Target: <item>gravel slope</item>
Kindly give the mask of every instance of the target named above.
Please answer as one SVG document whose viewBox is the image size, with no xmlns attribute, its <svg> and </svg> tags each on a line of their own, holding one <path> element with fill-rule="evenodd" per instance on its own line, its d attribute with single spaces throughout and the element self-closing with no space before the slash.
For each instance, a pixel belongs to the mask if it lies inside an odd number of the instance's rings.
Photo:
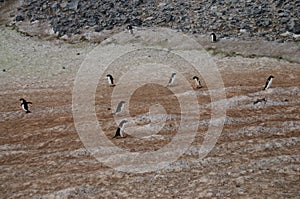
<svg viewBox="0 0 300 199">
<path fill-rule="evenodd" d="M 73 36 L 73 40 L 90 39 L 88 35 L 92 32 L 99 34 L 122 29 L 129 24 L 139 27 L 167 27 L 188 33 L 199 34 L 208 34 L 215 31 L 220 38 L 236 38 L 249 40 L 260 38 L 270 41 L 284 42 L 289 41 L 299 41 L 300 37 L 300 1 L 292 1 L 286 0 L 265 2 L 258 0 L 254 0 L 240 1 L 236 0 L 230 1 L 225 0 L 217 1 L 213 0 L 191 1 L 185 1 L 179 0 L 171 1 L 161 0 L 155 1 L 137 0 L 123 1 L 125 0 L 109 1 L 92 1 L 72 0 L 68 1 L 64 0 L 52 1 L 41 0 L 41 1 L 30 0 L 30 1 L 0 1 L 0 8 L 5 15 L 6 8 L 15 3 L 18 11 L 6 15 L 9 19 L 6 24 L 16 26 L 22 31 L 31 35 L 61 37 L 65 39 L 69 39 Z"/>
<path fill-rule="evenodd" d="M 195 140 L 182 157 L 159 172 L 137 174 L 118 172 L 98 162 L 84 147 L 74 127 L 72 112 L 72 91 L 74 78 L 81 63 L 94 46 L 88 43 L 68 44 L 58 41 L 42 41 L 36 38 L 23 36 L 8 28 L 0 27 L 0 40 L 1 44 L 0 63 L 0 130 L 1 134 L 0 145 L 0 198 L 157 198 L 187 197 L 192 198 L 252 198 L 296 198 L 300 195 L 299 190 L 300 158 L 299 154 L 300 110 L 299 94 L 300 78 L 300 70 L 299 63 L 266 57 L 257 52 L 257 46 L 252 45 L 257 57 L 225 56 L 221 53 L 214 56 L 224 82 L 229 106 L 224 129 L 214 149 L 204 158 L 198 158 L 197 153 L 202 142 L 210 115 L 210 102 L 205 84 L 198 97 L 200 105 L 200 125 Z M 116 125 L 111 114 L 103 111 L 110 107 L 109 91 L 113 91 L 104 78 L 99 81 L 97 92 L 96 109 L 99 120 L 105 124 L 105 131 L 109 137 L 113 135 Z M 152 137 L 142 140 L 131 137 L 115 140 L 116 144 L 129 150 L 151 150 L 155 147 L 159 147 L 167 141 L 170 130 L 164 129 L 161 137 Z M 150 91 L 155 92 L 161 91 L 160 100 L 166 103 L 170 101 L 169 92 L 153 86 L 153 90 L 143 89 L 134 96 L 135 103 L 144 103 Z M 31 114 L 25 114 L 21 111 L 18 99 L 23 96 L 33 102 Z M 211 48 L 221 49 L 220 45 L 229 46 L 226 52 L 234 51 L 238 43 L 210 44 L 200 36 L 199 40 Z M 271 73 L 276 77 L 269 91 L 265 92 L 261 91 L 266 79 Z M 145 109 L 133 106 L 130 113 L 139 116 Z M 267 100 L 266 104 L 253 105 L 253 102 L 263 97 Z M 170 111 L 176 112 L 178 107 L 169 105 Z M 289 48 L 280 47 L 279 52 L 288 52 Z M 293 59 L 300 57 L 298 52 Z M 266 45 L 274 45 L 267 42 Z"/>
</svg>

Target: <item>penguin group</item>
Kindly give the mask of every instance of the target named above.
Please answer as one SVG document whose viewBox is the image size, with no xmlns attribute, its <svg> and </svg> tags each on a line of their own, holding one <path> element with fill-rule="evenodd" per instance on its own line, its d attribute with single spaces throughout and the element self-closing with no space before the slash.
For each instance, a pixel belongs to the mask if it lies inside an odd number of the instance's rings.
<svg viewBox="0 0 300 199">
<path fill-rule="evenodd" d="M 113 138 L 119 137 L 124 138 L 123 132 L 125 124 L 129 122 L 126 120 L 122 120 L 119 124 L 117 129 Z M 26 114 L 31 112 L 28 105 L 33 103 L 28 101 L 23 98 L 20 99 L 22 109 Z M 193 76 L 192 80 L 193 80 L 195 89 L 199 89 L 203 87 L 198 76 Z M 120 101 L 114 113 L 116 115 L 120 113 L 124 110 L 125 105 L 125 101 Z M 173 72 L 170 77 L 166 87 L 170 87 L 173 86 L 176 78 L 176 74 L 177 73 Z M 274 76 L 270 75 L 267 80 L 263 89 L 264 90 L 265 90 L 269 89 L 271 85 L 274 78 Z M 113 87 L 117 85 L 115 85 L 113 76 L 111 74 L 107 74 L 106 76 L 109 86 Z M 258 99 L 252 104 L 257 104 L 266 103 L 267 100 L 264 98 L 260 99 Z M 210 36 L 211 42 L 217 42 L 217 37 L 215 33 L 211 33 Z M 130 24 L 126 27 L 130 34 L 133 34 L 133 28 Z"/>
<path fill-rule="evenodd" d="M 118 126 L 118 127 L 113 138 L 118 138 L 116 137 L 124 138 L 123 132 L 125 124 L 129 121 L 126 120 L 122 120 Z M 112 114 L 116 115 L 120 114 L 124 109 L 126 102 L 124 101 L 120 101 L 118 104 L 116 109 L 114 113 Z M 202 88 L 202 86 L 199 77 L 195 76 L 192 78 L 194 82 L 194 88 L 198 89 Z M 166 87 L 170 87 L 173 86 L 176 78 L 176 72 L 172 73 L 170 77 Z M 108 81 L 108 85 L 112 87 L 116 86 L 114 82 L 114 79 L 112 75 L 111 74 L 107 74 L 106 77 Z"/>
</svg>

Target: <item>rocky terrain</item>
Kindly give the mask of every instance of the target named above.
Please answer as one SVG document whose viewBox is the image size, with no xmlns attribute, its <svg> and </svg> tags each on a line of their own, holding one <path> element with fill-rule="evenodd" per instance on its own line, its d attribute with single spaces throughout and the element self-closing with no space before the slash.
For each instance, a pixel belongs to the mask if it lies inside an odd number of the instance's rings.
<svg viewBox="0 0 300 199">
<path fill-rule="evenodd" d="M 180 83 L 180 75 L 184 75 L 189 85 L 193 84 L 192 78 L 196 73 L 192 70 L 184 70 L 179 74 L 172 88 L 167 88 L 151 83 L 136 89 L 128 102 L 129 116 L 121 115 L 122 119 L 134 120 L 136 124 L 129 124 L 124 132 L 127 137 L 123 139 L 111 139 L 118 124 L 118 119 L 113 113 L 115 108 L 112 102 L 112 93 L 118 102 L 135 85 L 125 83 L 121 78 L 125 61 L 130 65 L 135 65 L 135 57 L 128 55 L 114 61 L 108 71 L 115 76 L 116 87 L 109 87 L 105 75 L 100 77 L 97 84 L 94 108 L 96 117 L 108 139 L 116 146 L 127 151 L 139 153 L 155 151 L 165 146 L 175 138 L 181 117 L 178 97 L 195 95 L 199 108 L 198 119 L 189 120 L 184 132 L 188 134 L 189 126 L 199 123 L 193 142 L 176 161 L 163 165 L 160 170 L 140 173 L 118 171 L 98 160 L 86 146 L 76 126 L 73 103 L 75 79 L 81 66 L 91 56 L 98 45 L 85 40 L 74 43 L 65 42 L 61 39 L 77 36 L 91 38 L 91 34 L 97 33 L 101 41 L 107 37 L 111 38 L 102 42 L 97 55 L 106 54 L 105 47 L 113 46 L 114 52 L 111 56 L 120 55 L 121 49 L 141 44 L 146 46 L 152 43 L 165 46 L 159 39 L 169 29 L 158 29 L 146 26 L 168 26 L 180 16 L 176 12 L 188 12 L 184 7 L 189 5 L 194 9 L 198 5 L 200 14 L 202 4 L 209 12 L 216 20 L 222 20 L 221 16 L 212 14 L 215 6 L 230 14 L 235 9 L 225 9 L 225 5 L 239 7 L 243 3 L 231 1 L 201 1 L 207 3 L 191 2 L 153 2 L 154 10 L 159 15 L 147 22 L 143 16 L 151 17 L 148 12 L 139 12 L 144 8 L 151 5 L 151 1 L 125 1 L 112 5 L 105 1 L 84 4 L 80 1 L 22 1 L 9 1 L 1 0 L 0 5 L 1 13 L 0 22 L 11 26 L 0 25 L 0 198 L 298 198 L 300 179 L 300 48 L 296 37 L 299 12 L 296 8 L 299 2 L 277 1 L 270 4 L 257 4 L 250 0 L 245 2 L 250 6 L 242 8 L 254 12 L 256 6 L 272 11 L 281 8 L 282 12 L 274 12 L 270 27 L 277 30 L 265 35 L 260 32 L 245 33 L 239 31 L 240 27 L 232 25 L 228 31 L 215 29 L 218 34 L 225 37 L 216 43 L 211 43 L 207 35 L 195 34 L 188 25 L 178 28 L 185 22 L 176 23 L 172 28 L 188 32 L 187 36 L 195 39 L 211 56 L 221 76 L 224 87 L 210 89 L 208 83 L 202 73 L 198 74 L 204 87 L 198 90 L 187 89 Z M 209 126 L 218 124 L 218 118 L 213 118 L 212 105 L 226 110 L 225 122 L 217 142 L 207 156 L 200 157 L 199 152 L 207 134 Z M 128 15 L 129 21 L 123 21 L 108 28 L 111 15 L 101 18 L 101 24 L 88 24 L 93 8 L 108 10 L 121 9 L 127 2 L 128 6 L 123 9 L 137 8 L 137 12 L 120 13 L 120 18 Z M 30 107 L 31 113 L 27 114 L 21 109 L 19 99 L 23 97 L 33 103 Z M 152 126 L 147 127 L 147 136 L 136 137 L 132 132 L 136 129 L 153 122 Z M 275 77 L 271 87 L 266 91 L 261 90 L 270 74 Z M 124 31 L 125 25 L 131 23 L 137 26 L 133 35 Z M 211 94 L 225 92 L 226 99 L 212 101 Z M 171 13 L 176 17 L 168 22 L 158 22 L 160 18 L 167 17 L 162 13 Z M 278 19 L 285 18 L 281 13 L 289 13 L 287 24 L 278 26 Z M 84 26 L 63 21 L 74 15 Z M 142 34 L 144 30 L 156 32 L 157 37 L 145 38 Z M 125 36 L 118 40 L 108 35 L 114 32 L 123 32 Z M 202 33 L 214 30 L 207 24 L 196 29 Z M 165 108 L 166 113 L 162 115 L 157 113 L 157 102 Z M 166 123 L 158 133 L 152 133 L 165 119 Z M 144 59 L 156 58 L 155 52 L 150 52 Z M 254 15 L 247 19 L 254 23 L 260 16 Z M 195 49 L 190 49 L 189 43 L 184 45 L 188 53 L 193 53 Z M 174 67 L 180 70 L 182 62 L 175 62 Z M 52 34 L 61 38 L 47 40 Z M 295 20 L 294 26 L 289 24 L 290 18 Z M 280 34 L 286 31 L 292 32 L 284 36 Z M 172 89 L 178 89 L 177 95 L 172 93 Z M 113 93 L 120 88 L 125 88 L 119 93 Z M 164 8 L 169 8 L 164 12 L 158 12 Z M 206 66 L 201 64 L 200 68 L 204 70 Z M 45 6 L 36 7 L 40 3 Z M 109 147 L 101 149 L 109 151 Z M 261 30 L 269 33 L 268 29 Z M 86 12 L 87 18 L 83 17 Z"/>
<path fill-rule="evenodd" d="M 299 64 L 277 59 L 265 57 L 244 58 L 240 56 L 231 56 L 220 54 L 213 56 L 224 81 L 228 106 L 225 125 L 217 142 L 212 151 L 204 158 L 199 158 L 198 153 L 207 129 L 211 113 L 209 95 L 205 82 L 203 89 L 197 91 L 200 108 L 200 123 L 195 139 L 185 153 L 176 161 L 155 172 L 148 172 L 140 174 L 121 172 L 107 166 L 100 162 L 86 149 L 75 128 L 72 112 L 72 92 L 75 76 L 83 60 L 95 46 L 88 43 L 66 44 L 60 41 L 45 41 L 20 35 L 11 29 L 2 27 L 0 37 L 2 47 L 0 55 L 1 65 L 0 111 L 1 147 L 0 162 L 1 178 L 0 198 L 158 198 L 186 197 L 193 198 L 233 198 L 248 197 L 297 198 L 299 194 L 300 157 L 299 152 L 300 109 L 299 94 L 300 75 Z M 168 90 L 149 85 L 151 89 L 144 87 L 133 95 L 129 113 L 137 119 L 144 114 L 150 104 L 158 100 L 172 113 L 172 122 L 178 122 L 178 105 L 169 102 L 173 100 Z M 132 151 L 150 151 L 163 146 L 171 140 L 175 129 L 171 125 L 156 135 L 142 138 L 132 136 L 112 141 L 116 146 Z M 110 94 L 113 88 L 109 86 L 104 77 L 99 80 L 97 89 L 96 106 L 97 117 L 109 139 L 113 136 L 117 124 L 110 112 Z M 21 110 L 19 100 L 22 96 L 34 103 L 30 107 L 32 113 L 26 114 Z M 275 75 L 275 79 L 270 89 L 266 91 L 261 91 L 269 74 Z M 218 43 L 230 49 L 235 49 L 235 43 Z M 253 43 L 253 52 L 259 53 L 259 47 Z M 152 93 L 160 93 L 156 98 L 149 98 Z M 266 99 L 260 103 L 254 104 L 258 99 Z M 190 78 L 194 73 L 186 72 Z M 116 79 L 117 87 L 122 83 Z M 128 90 L 134 85 L 127 85 Z M 113 69 L 111 73 L 118 74 Z M 173 87 L 181 88 L 178 84 Z"/>
<path fill-rule="evenodd" d="M 161 0 L 157 1 L 151 0 L 129 0 L 106 1 L 60 0 L 56 1 L 36 0 L 27 0 L 17 5 L 17 12 L 8 14 L 11 19 L 6 23 L 11 25 L 16 26 L 22 31 L 32 35 L 40 35 L 43 30 L 44 32 L 41 36 L 50 35 L 67 39 L 71 37 L 76 40 L 85 39 L 91 39 L 89 36 L 90 32 L 100 35 L 108 31 L 123 29 L 130 24 L 137 27 L 152 27 L 154 26 L 167 27 L 188 33 L 199 34 L 208 34 L 215 31 L 220 38 L 237 38 L 244 39 L 263 38 L 264 40 L 281 42 L 288 41 L 299 41 L 300 37 L 300 0 L 292 1 L 284 0 L 267 2 L 258 0 L 235 1 L 221 0 L 185 1 L 181 0 L 171 1 Z M 0 2 L 0 6 L 5 7 L 16 1 L 4 1 Z M 40 29 L 39 34 L 33 29 Z"/>
</svg>

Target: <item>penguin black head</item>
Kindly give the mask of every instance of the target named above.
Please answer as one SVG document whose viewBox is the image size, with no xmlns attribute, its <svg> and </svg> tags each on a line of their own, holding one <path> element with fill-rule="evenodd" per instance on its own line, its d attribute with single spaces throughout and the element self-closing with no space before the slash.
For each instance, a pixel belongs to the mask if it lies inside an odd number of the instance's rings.
<svg viewBox="0 0 300 199">
<path fill-rule="evenodd" d="M 196 80 L 194 79 L 198 80 L 200 79 L 196 76 L 194 76 L 193 79 Z"/>
<path fill-rule="evenodd" d="M 107 75 L 106 76 L 107 80 L 108 78 L 108 82 L 111 86 L 115 86 L 113 77 L 111 77 L 113 76 L 109 74 Z"/>
<path fill-rule="evenodd" d="M 23 98 L 20 98 L 21 103 L 22 102 L 26 102 L 27 101 Z"/>
<path fill-rule="evenodd" d="M 133 29 L 132 25 L 128 25 L 127 28 L 128 30 L 132 30 Z"/>
<path fill-rule="evenodd" d="M 270 86 L 274 77 L 274 75 L 273 77 L 272 75 L 268 77 L 267 81 L 263 90 L 267 90 Z"/>
<path fill-rule="evenodd" d="M 133 29 L 132 25 L 128 25 L 127 28 L 127 30 L 131 33 L 129 34 L 133 34 Z"/>
</svg>

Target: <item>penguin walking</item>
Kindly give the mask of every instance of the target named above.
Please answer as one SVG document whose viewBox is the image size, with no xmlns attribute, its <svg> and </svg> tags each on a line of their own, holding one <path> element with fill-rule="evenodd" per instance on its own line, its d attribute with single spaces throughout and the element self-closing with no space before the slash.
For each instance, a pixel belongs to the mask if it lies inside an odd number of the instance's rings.
<svg viewBox="0 0 300 199">
<path fill-rule="evenodd" d="M 132 25 L 128 25 L 127 27 L 127 31 L 128 30 L 130 34 L 133 34 L 133 29 Z"/>
<path fill-rule="evenodd" d="M 202 87 L 201 83 L 199 79 L 199 77 L 195 76 L 193 78 L 195 82 L 196 88 L 198 89 Z"/>
<path fill-rule="evenodd" d="M 28 104 L 32 104 L 32 102 L 28 102 L 23 98 L 20 99 L 21 103 L 21 105 L 22 109 L 26 112 L 24 113 L 30 113 L 28 106 Z"/>
<path fill-rule="evenodd" d="M 217 40 L 216 34 L 215 33 L 211 33 L 210 36 L 211 38 L 211 42 L 216 42 Z"/>
<path fill-rule="evenodd" d="M 108 74 L 106 77 L 108 80 L 109 85 L 113 87 L 115 86 L 114 81 L 114 77 L 113 79 L 112 75 Z"/>
<path fill-rule="evenodd" d="M 272 76 L 269 76 L 268 80 L 267 78 L 267 81 L 263 90 L 267 90 L 270 86 L 274 77 L 275 76 L 270 75 Z"/>
<path fill-rule="evenodd" d="M 168 83 L 167 87 L 171 86 L 171 84 L 172 86 L 174 82 L 176 77 L 176 73 L 172 73 L 172 74 Z"/>
<path fill-rule="evenodd" d="M 124 127 L 127 122 L 127 120 L 122 120 L 119 125 L 114 137 L 113 138 L 113 139 L 117 137 L 125 138 L 124 137 L 124 136 L 122 132 Z"/>
<path fill-rule="evenodd" d="M 125 105 L 125 101 L 120 101 L 117 107 L 115 114 L 118 114 L 119 113 L 124 109 Z"/>
</svg>

